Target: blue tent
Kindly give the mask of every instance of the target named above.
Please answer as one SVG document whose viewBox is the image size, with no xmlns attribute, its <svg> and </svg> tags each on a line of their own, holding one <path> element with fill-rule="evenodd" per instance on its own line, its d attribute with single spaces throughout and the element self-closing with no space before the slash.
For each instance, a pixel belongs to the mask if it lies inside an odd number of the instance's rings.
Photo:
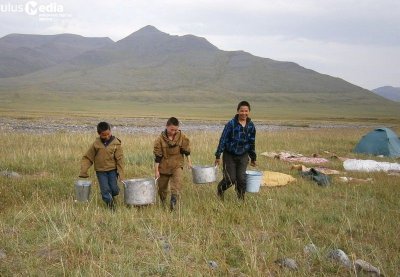
<svg viewBox="0 0 400 277">
<path fill-rule="evenodd" d="M 400 140 L 398 136 L 397 136 L 395 132 L 388 128 L 378 128 L 365 135 L 361 139 L 352 152 L 359 153 L 363 153 L 373 155 L 382 155 L 390 157 L 400 157 Z"/>
</svg>

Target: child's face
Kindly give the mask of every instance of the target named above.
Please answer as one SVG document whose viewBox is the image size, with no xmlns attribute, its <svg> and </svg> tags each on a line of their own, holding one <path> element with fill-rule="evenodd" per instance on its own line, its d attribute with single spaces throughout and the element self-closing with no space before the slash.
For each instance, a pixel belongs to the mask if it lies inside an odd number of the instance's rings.
<svg viewBox="0 0 400 277">
<path fill-rule="evenodd" d="M 242 120 L 246 120 L 248 117 L 250 113 L 249 107 L 247 106 L 241 106 L 237 112 L 238 116 L 239 114 L 239 119 Z"/>
<path fill-rule="evenodd" d="M 173 136 L 178 132 L 179 128 L 179 126 L 169 125 L 170 126 L 166 126 L 167 134 L 169 136 Z"/>
<path fill-rule="evenodd" d="M 110 139 L 111 137 L 111 132 L 110 130 L 107 130 L 103 131 L 100 133 L 99 134 L 101 140 L 106 141 Z"/>
</svg>

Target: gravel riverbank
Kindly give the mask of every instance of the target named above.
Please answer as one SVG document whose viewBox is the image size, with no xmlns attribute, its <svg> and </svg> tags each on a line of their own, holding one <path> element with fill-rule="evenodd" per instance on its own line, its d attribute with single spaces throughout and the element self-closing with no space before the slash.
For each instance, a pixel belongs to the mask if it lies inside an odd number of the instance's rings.
<svg viewBox="0 0 400 277">
<path fill-rule="evenodd" d="M 102 119 L 94 118 L 32 118 L 0 118 L 0 130 L 4 131 L 13 132 L 30 133 L 47 134 L 61 132 L 75 132 L 79 133 L 92 132 L 96 132 L 96 125 Z M 160 118 L 119 118 L 117 119 L 105 119 L 113 125 L 113 131 L 130 134 L 139 133 L 156 134 L 160 132 L 165 124 L 166 119 Z M 257 131 L 278 131 L 294 129 L 298 130 L 328 128 L 356 128 L 367 127 L 367 125 L 361 126 L 358 124 L 320 124 L 301 124 L 297 126 L 292 124 L 288 125 L 272 124 L 256 121 Z M 222 131 L 224 124 L 228 121 L 212 121 L 208 122 L 196 120 L 181 120 L 181 129 L 187 132 L 204 131 Z"/>
</svg>

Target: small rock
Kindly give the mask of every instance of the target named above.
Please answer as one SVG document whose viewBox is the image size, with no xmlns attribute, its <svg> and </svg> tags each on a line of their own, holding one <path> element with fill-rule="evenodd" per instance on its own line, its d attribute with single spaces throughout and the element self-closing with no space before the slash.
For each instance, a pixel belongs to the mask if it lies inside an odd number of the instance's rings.
<svg viewBox="0 0 400 277">
<path fill-rule="evenodd" d="M 362 271 L 371 275 L 372 276 L 381 276 L 380 271 L 379 269 L 373 266 L 367 262 L 363 260 L 359 259 L 357 259 L 354 264 L 355 264 L 355 269 L 356 267 L 357 271 Z"/>
<path fill-rule="evenodd" d="M 21 178 L 22 176 L 18 173 L 16 172 L 10 171 L 4 170 L 6 171 L 2 171 L 1 174 L 2 176 L 10 178 Z"/>
<path fill-rule="evenodd" d="M 171 251 L 172 247 L 170 243 L 168 242 L 168 238 L 165 236 L 161 236 L 157 239 L 159 239 L 160 243 L 162 246 L 163 250 L 165 253 L 169 253 Z"/>
<path fill-rule="evenodd" d="M 172 247 L 171 246 L 168 242 L 164 242 L 163 247 L 164 252 L 169 253 L 171 251 Z"/>
<path fill-rule="evenodd" d="M 208 264 L 210 268 L 214 270 L 214 269 L 218 268 L 218 264 L 214 261 L 210 260 L 211 261 L 207 261 L 207 265 Z"/>
<path fill-rule="evenodd" d="M 337 262 L 339 262 L 344 266 L 350 269 L 352 264 L 345 252 L 340 249 L 329 251 L 328 258 Z"/>
<path fill-rule="evenodd" d="M 298 268 L 297 262 L 293 259 L 289 258 L 283 258 L 275 261 L 275 263 L 282 267 L 285 267 L 290 269 L 291 270 L 297 270 Z"/>
<path fill-rule="evenodd" d="M 7 256 L 4 250 L 2 249 L 0 249 L 0 260 L 3 259 L 5 259 Z"/>
<path fill-rule="evenodd" d="M 312 243 L 309 244 L 304 247 L 304 250 L 303 250 L 306 255 L 316 254 L 318 251 L 317 247 Z"/>
</svg>

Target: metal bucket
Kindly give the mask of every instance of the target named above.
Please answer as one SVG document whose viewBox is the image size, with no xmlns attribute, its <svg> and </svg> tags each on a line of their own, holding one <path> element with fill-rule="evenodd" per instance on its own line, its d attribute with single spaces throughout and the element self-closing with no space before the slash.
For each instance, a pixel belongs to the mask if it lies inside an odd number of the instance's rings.
<svg viewBox="0 0 400 277">
<path fill-rule="evenodd" d="M 261 171 L 252 171 L 248 170 L 250 171 L 246 171 L 246 192 L 250 192 L 255 193 L 259 192 L 260 187 L 261 185 L 263 174 Z"/>
<path fill-rule="evenodd" d="M 124 200 L 127 205 L 143 205 L 154 204 L 156 199 L 156 190 L 155 179 L 149 178 L 144 178 L 140 179 L 131 179 L 123 181 L 124 187 Z"/>
<path fill-rule="evenodd" d="M 75 186 L 76 200 L 80 202 L 85 202 L 89 201 L 90 194 L 91 190 L 91 186 L 92 182 L 88 180 L 77 180 L 75 184 Z"/>
<path fill-rule="evenodd" d="M 202 184 L 214 182 L 216 181 L 217 173 L 217 167 L 215 166 L 193 166 L 192 169 L 192 173 L 193 183 L 198 184 Z"/>
</svg>

